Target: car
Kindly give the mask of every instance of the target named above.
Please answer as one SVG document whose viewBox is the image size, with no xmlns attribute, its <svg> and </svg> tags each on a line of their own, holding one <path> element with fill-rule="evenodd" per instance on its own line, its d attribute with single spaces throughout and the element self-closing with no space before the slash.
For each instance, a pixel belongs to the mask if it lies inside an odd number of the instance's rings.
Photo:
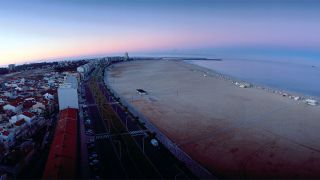
<svg viewBox="0 0 320 180">
<path fill-rule="evenodd" d="M 159 146 L 159 142 L 155 139 L 151 139 L 150 143 L 155 147 L 158 147 Z"/>
<path fill-rule="evenodd" d="M 94 154 L 98 154 L 94 151 L 93 152 L 92 151 L 90 155 Z"/>
<path fill-rule="evenodd" d="M 94 159 L 93 158 L 92 163 L 96 164 L 100 162 L 98 161 L 100 160 Z"/>
<path fill-rule="evenodd" d="M 92 152 L 91 152 L 90 156 L 94 155 L 94 157 L 96 153 L 96 155 L 98 154 L 94 151 Z"/>
<path fill-rule="evenodd" d="M 86 134 L 89 135 L 94 135 L 94 131 L 90 129 L 88 129 L 87 131 L 86 129 Z"/>
<path fill-rule="evenodd" d="M 90 162 L 89 165 L 92 166 L 96 166 L 98 164 L 96 163 Z"/>
<path fill-rule="evenodd" d="M 88 138 L 87 144 L 90 144 L 95 142 L 96 141 L 92 138 L 90 138 L 89 140 Z"/>
<path fill-rule="evenodd" d="M 89 159 L 90 160 L 98 160 L 94 157 L 90 156 Z"/>
<path fill-rule="evenodd" d="M 90 123 L 91 125 L 91 120 L 90 119 L 86 119 L 85 122 L 85 123 L 89 125 Z"/>
<path fill-rule="evenodd" d="M 97 158 L 99 156 L 95 153 L 92 153 L 90 156 L 90 157 Z"/>
<path fill-rule="evenodd" d="M 99 162 L 99 160 L 93 159 L 95 160 L 91 160 L 89 164 L 91 166 L 96 166 Z"/>
</svg>

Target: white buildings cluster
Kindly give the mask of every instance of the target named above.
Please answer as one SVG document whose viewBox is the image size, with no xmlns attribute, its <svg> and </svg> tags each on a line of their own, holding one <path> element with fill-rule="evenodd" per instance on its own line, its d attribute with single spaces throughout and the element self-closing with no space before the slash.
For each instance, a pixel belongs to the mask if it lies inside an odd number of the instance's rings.
<svg viewBox="0 0 320 180">
<path fill-rule="evenodd" d="M 9 64 L 8 67 L 9 71 L 14 71 L 15 69 L 15 64 Z"/>
<path fill-rule="evenodd" d="M 53 112 L 57 103 L 56 99 L 57 89 L 58 85 L 64 80 L 64 75 L 54 72 L 48 72 L 50 73 L 40 74 L 35 73 L 28 75 L 18 75 L 10 77 L 5 77 L 4 82 L 0 83 L 0 145 L 6 148 L 14 146 L 18 138 L 26 138 L 32 135 L 36 130 L 39 127 L 45 123 L 45 116 Z"/>
<path fill-rule="evenodd" d="M 57 114 L 58 100 L 58 89 L 61 85 L 75 90 L 63 98 L 68 103 L 78 103 L 77 96 L 71 96 L 77 93 L 79 75 L 74 69 L 85 62 L 79 61 L 77 62 L 63 62 L 64 66 L 52 64 L 42 68 L 37 68 L 31 71 L 25 68 L 25 70 L 17 73 L 1 77 L 0 80 L 0 162 L 2 170 L 0 174 L 5 173 L 10 174 L 15 176 L 25 165 L 29 163 L 34 154 L 42 150 L 48 145 L 50 134 L 54 130 L 55 118 Z"/>
<path fill-rule="evenodd" d="M 90 62 L 77 68 L 77 72 L 80 74 L 81 78 L 83 78 L 87 76 L 95 67 L 97 65 L 97 61 L 93 60 L 90 61 Z"/>
</svg>

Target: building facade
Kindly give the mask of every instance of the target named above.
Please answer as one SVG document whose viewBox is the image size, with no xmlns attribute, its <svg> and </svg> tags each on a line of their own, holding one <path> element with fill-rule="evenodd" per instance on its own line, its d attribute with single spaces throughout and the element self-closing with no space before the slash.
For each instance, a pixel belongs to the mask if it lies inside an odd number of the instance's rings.
<svg viewBox="0 0 320 180">
<path fill-rule="evenodd" d="M 78 96 L 78 92 L 77 88 L 74 88 L 71 83 L 66 83 L 62 85 L 58 88 L 58 93 L 59 109 L 60 111 L 68 108 L 72 108 L 79 109 Z"/>
</svg>

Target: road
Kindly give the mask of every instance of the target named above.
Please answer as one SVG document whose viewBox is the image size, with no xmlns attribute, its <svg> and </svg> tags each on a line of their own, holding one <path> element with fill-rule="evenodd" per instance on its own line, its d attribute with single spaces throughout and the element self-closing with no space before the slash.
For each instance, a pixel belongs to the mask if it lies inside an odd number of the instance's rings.
<svg viewBox="0 0 320 180">
<path fill-rule="evenodd" d="M 90 119 L 90 124 L 86 126 L 87 137 L 88 136 L 96 140 L 90 145 L 88 145 L 89 159 L 90 162 L 90 154 L 97 154 L 99 163 L 93 167 L 90 164 L 92 177 L 110 178 L 114 179 L 123 178 L 162 178 L 167 179 L 182 178 L 184 179 L 195 178 L 185 166 L 179 161 L 160 143 L 158 147 L 154 147 L 150 142 L 153 137 L 152 133 L 147 130 L 140 122 L 117 101 L 102 83 L 102 69 L 98 69 L 93 75 L 92 79 L 83 83 L 86 102 L 87 106 L 84 110 L 86 119 Z"/>
</svg>

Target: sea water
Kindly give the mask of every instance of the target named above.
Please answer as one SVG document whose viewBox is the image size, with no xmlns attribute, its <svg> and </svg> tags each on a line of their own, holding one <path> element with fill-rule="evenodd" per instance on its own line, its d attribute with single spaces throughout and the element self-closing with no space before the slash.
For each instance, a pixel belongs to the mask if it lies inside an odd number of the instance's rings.
<svg viewBox="0 0 320 180">
<path fill-rule="evenodd" d="M 320 97 L 320 63 L 309 63 L 311 62 L 306 63 L 302 61 L 301 62 L 297 61 L 293 62 L 288 61 L 286 62 L 276 61 L 254 60 L 226 59 L 221 60 L 223 61 L 201 60 L 191 60 L 187 62 L 213 70 L 217 72 L 258 85 L 287 91 L 292 92 L 301 93 L 301 94 Z"/>
</svg>

